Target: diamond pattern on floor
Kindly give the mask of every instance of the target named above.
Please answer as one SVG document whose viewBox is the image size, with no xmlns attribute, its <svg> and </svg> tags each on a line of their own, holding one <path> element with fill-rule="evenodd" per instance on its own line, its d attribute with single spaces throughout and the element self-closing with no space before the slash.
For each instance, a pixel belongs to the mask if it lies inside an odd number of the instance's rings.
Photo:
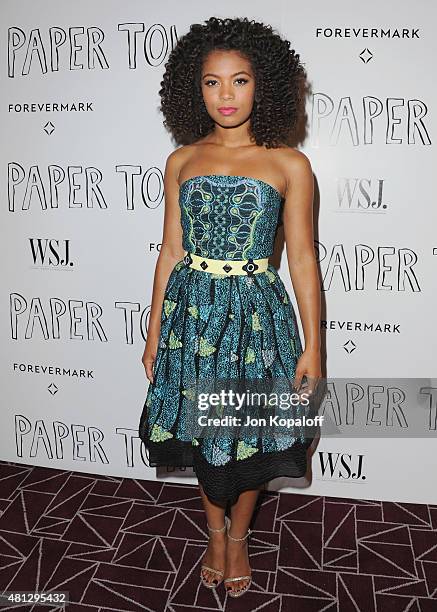
<svg viewBox="0 0 437 612">
<path fill-rule="evenodd" d="M 250 591 L 239 600 L 227 597 L 221 584 L 216 592 L 202 587 L 199 580 L 200 565 L 208 537 L 198 486 L 192 485 L 112 477 L 0 462 L 0 590 L 63 590 L 69 592 L 70 602 L 66 610 L 73 612 L 149 611 L 153 612 L 224 611 L 244 610 L 248 612 L 437 612 L 437 506 L 269 492 L 261 492 L 253 518 L 249 549 L 253 580 Z M 2 610 L 59 610 L 63 608 L 26 605 Z"/>
</svg>

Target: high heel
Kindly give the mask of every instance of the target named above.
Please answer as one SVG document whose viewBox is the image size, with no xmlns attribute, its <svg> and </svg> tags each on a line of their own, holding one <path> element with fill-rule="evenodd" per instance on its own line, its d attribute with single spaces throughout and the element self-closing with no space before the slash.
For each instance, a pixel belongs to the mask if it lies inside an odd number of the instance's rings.
<svg viewBox="0 0 437 612">
<path fill-rule="evenodd" d="M 224 570 L 220 570 L 210 567 L 206 565 L 202 564 L 201 569 L 200 578 L 203 585 L 208 588 L 216 588 L 223 580 Z M 225 523 L 222 528 L 214 529 L 207 524 L 207 527 L 210 532 L 222 532 L 227 530 L 229 518 L 225 515 L 224 520 L 225 518 Z M 202 574 L 202 570 L 206 570 L 215 574 L 220 578 L 213 578 L 211 582 L 205 580 Z"/>
<path fill-rule="evenodd" d="M 238 597 L 242 595 L 248 591 L 250 587 L 252 580 L 252 576 L 251 575 L 232 577 L 224 579 L 224 584 L 235 582 L 242 580 L 248 580 L 248 583 L 237 589 L 226 589 L 226 592 L 232 597 Z M 234 541 L 241 541 L 246 540 L 252 531 L 251 529 L 248 529 L 244 537 L 240 538 L 235 538 L 229 535 L 230 523 L 232 522 L 229 520 L 227 524 L 227 534 L 228 538 Z"/>
</svg>

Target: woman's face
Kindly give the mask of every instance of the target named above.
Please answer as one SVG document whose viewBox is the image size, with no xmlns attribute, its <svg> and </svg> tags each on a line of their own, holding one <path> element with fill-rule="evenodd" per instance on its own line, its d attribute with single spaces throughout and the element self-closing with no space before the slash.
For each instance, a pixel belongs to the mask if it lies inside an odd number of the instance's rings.
<svg viewBox="0 0 437 612">
<path fill-rule="evenodd" d="M 236 51 L 230 50 L 215 50 L 210 52 L 204 61 L 201 73 L 201 87 L 205 106 L 211 118 L 219 125 L 225 127 L 236 127 L 249 119 L 253 105 L 255 90 L 255 80 L 253 71 L 249 60 Z"/>
</svg>

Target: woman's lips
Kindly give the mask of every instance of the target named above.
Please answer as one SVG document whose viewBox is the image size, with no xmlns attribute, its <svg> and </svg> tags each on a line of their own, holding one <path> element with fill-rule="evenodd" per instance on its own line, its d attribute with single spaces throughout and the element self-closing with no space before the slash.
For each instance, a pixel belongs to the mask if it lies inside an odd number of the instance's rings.
<svg viewBox="0 0 437 612">
<path fill-rule="evenodd" d="M 237 108 L 233 107 L 222 107 L 218 109 L 219 112 L 224 115 L 228 115 L 232 114 L 237 111 Z"/>
</svg>

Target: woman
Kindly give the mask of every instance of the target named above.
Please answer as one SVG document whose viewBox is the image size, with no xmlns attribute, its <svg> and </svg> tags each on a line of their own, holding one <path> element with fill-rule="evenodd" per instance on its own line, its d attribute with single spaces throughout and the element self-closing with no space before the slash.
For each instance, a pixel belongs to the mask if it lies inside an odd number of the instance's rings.
<svg viewBox="0 0 437 612">
<path fill-rule="evenodd" d="M 320 317 L 320 286 L 313 242 L 313 175 L 308 157 L 287 145 L 297 121 L 301 87 L 306 74 L 296 53 L 270 26 L 246 19 L 220 19 L 212 17 L 203 24 L 194 24 L 170 54 L 160 92 L 164 122 L 179 146 L 167 159 L 164 178 L 165 206 L 162 246 L 156 265 L 146 347 L 142 360 L 150 383 L 140 423 L 140 436 L 149 452 L 150 465 L 193 466 L 197 476 L 210 536 L 206 553 L 202 559 L 201 578 L 203 585 L 214 589 L 222 580 L 231 597 L 240 596 L 249 589 L 251 578 L 247 541 L 249 526 L 259 491 L 267 481 L 279 476 L 299 477 L 306 473 L 306 451 L 311 441 L 299 432 L 273 440 L 259 429 L 257 439 L 236 428 L 229 435 L 218 429 L 212 436 L 201 436 L 191 428 L 195 407 L 190 380 L 199 383 L 200 390 L 207 389 L 206 380 L 219 381 L 223 376 L 242 381 L 287 378 L 299 389 L 303 378 L 316 382 L 321 375 L 319 323 Z M 294 310 L 283 282 L 274 267 L 268 261 L 282 213 L 289 268 L 305 335 L 305 348 L 303 352 Z M 229 504 L 231 517 L 225 516 Z"/>
</svg>

